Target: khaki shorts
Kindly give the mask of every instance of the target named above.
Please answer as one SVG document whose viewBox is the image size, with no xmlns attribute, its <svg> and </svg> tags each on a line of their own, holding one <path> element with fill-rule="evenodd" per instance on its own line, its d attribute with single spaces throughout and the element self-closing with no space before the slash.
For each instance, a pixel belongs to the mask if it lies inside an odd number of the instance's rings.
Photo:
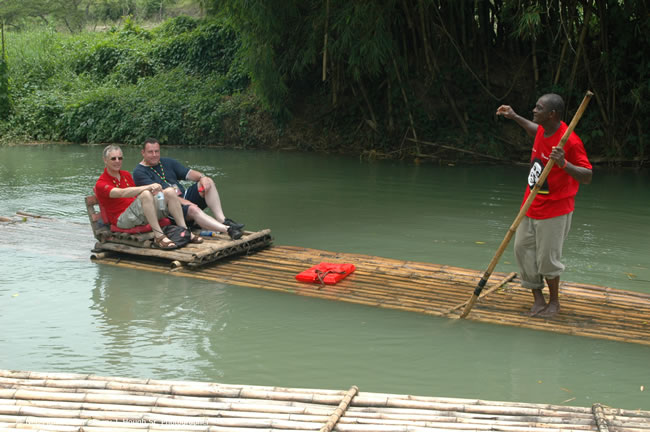
<svg viewBox="0 0 650 432">
<path fill-rule="evenodd" d="M 119 217 L 117 222 L 117 226 L 122 229 L 130 229 L 140 225 L 144 225 L 148 223 L 143 211 L 142 204 L 140 197 L 138 196 L 132 203 Z M 158 205 L 158 201 L 154 198 L 154 205 L 156 209 L 157 217 L 159 219 L 169 216 L 167 206 L 161 211 Z"/>
<path fill-rule="evenodd" d="M 572 217 L 572 212 L 565 215 L 547 219 L 538 220 L 524 217 L 517 229 L 514 244 L 515 256 L 521 272 L 522 287 L 530 289 L 542 289 L 544 285 L 544 279 L 553 279 L 559 276 L 565 268 L 561 261 L 563 245 L 569 233 Z"/>
</svg>

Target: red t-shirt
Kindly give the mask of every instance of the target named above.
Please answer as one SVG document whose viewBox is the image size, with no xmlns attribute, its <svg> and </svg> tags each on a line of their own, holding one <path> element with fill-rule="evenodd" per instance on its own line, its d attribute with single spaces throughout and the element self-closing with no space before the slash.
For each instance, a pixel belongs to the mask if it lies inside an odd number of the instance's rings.
<svg viewBox="0 0 650 432">
<path fill-rule="evenodd" d="M 135 186 L 134 182 L 130 173 L 126 171 L 120 170 L 120 180 L 112 176 L 105 169 L 103 173 L 96 182 L 95 189 L 95 193 L 100 204 L 104 209 L 111 224 L 116 224 L 119 217 L 130 205 L 135 199 L 135 197 L 121 198 L 111 198 L 109 194 L 112 189 L 116 187 L 121 188 L 126 188 Z"/>
<path fill-rule="evenodd" d="M 545 219 L 568 214 L 574 210 L 575 198 L 579 188 L 579 182 L 557 165 L 554 165 L 526 214 L 529 218 L 538 219 Z M 568 126 L 562 121 L 560 127 L 551 137 L 544 137 L 544 130 L 542 126 L 538 126 L 531 157 L 531 166 L 528 178 L 528 185 L 525 191 L 523 203 L 525 202 L 547 163 L 553 147 L 558 145 Z M 573 131 L 563 148 L 565 152 L 565 159 L 574 165 L 590 169 L 592 168 L 581 140 Z"/>
</svg>

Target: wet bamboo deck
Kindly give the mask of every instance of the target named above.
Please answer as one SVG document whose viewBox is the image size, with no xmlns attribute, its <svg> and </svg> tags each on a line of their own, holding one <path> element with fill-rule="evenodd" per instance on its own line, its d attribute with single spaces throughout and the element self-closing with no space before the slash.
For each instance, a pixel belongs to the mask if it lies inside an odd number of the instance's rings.
<svg viewBox="0 0 650 432">
<path fill-rule="evenodd" d="M 565 432 L 573 431 L 616 432 L 650 432 L 650 411 L 617 409 L 597 404 L 586 407 L 402 395 L 362 392 L 354 385 L 347 391 L 252 386 L 184 381 L 148 380 L 79 374 L 46 373 L 0 370 L 0 432 L 22 429 L 69 432 L 129 432 L 154 431 L 259 432 L 284 431 L 395 432 L 490 431 Z"/>
<path fill-rule="evenodd" d="M 453 318 L 458 318 L 482 275 L 480 271 L 420 262 L 404 261 L 364 255 L 330 252 L 291 246 L 273 246 L 246 257 L 222 261 L 217 264 L 196 269 L 180 268 L 172 270 L 157 263 L 138 261 L 119 256 L 101 258 L 103 263 L 208 280 L 221 283 L 264 289 L 332 300 Z M 521 288 L 515 274 L 494 273 L 483 294 L 466 319 L 483 322 L 646 345 L 650 345 L 650 294 L 641 293 L 591 285 L 563 282 L 560 287 L 561 313 L 550 319 L 526 316 L 533 300 L 530 292 Z M 337 285 L 321 285 L 296 282 L 294 275 L 320 262 L 343 262 L 356 264 L 356 271 Z"/>
</svg>

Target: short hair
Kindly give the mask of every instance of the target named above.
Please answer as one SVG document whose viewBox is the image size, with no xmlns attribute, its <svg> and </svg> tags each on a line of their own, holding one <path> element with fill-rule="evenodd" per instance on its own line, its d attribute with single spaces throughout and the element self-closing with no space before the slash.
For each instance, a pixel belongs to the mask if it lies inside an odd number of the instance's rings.
<svg viewBox="0 0 650 432">
<path fill-rule="evenodd" d="M 559 119 L 562 119 L 564 115 L 565 106 L 563 98 L 559 95 L 554 93 L 550 93 L 542 96 L 547 104 L 548 112 L 552 111 L 556 111 Z"/>
<path fill-rule="evenodd" d="M 113 152 L 114 151 L 118 151 L 122 152 L 121 147 L 115 144 L 110 144 L 105 147 L 103 151 L 103 158 L 105 161 L 108 157 L 109 153 Z"/>
<path fill-rule="evenodd" d="M 147 144 L 152 143 L 152 144 L 155 143 L 160 145 L 160 143 L 157 138 L 152 137 L 146 137 L 142 146 L 143 151 Z"/>
</svg>

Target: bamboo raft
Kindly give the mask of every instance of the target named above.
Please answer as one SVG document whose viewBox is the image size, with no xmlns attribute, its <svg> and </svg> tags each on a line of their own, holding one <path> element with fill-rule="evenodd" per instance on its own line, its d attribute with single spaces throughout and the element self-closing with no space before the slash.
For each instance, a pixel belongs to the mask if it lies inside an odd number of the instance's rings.
<svg viewBox="0 0 650 432">
<path fill-rule="evenodd" d="M 104 255 L 98 261 L 106 264 L 203 279 L 233 285 L 251 287 L 351 303 L 415 312 L 441 317 L 458 318 L 482 275 L 481 271 L 427 263 L 397 260 L 365 255 L 332 252 L 291 246 L 273 246 L 241 259 L 224 260 L 217 265 L 196 269 L 182 268 L 171 271 L 167 267 L 151 262 L 131 259 L 115 255 Z M 560 290 L 561 312 L 551 319 L 527 316 L 527 312 L 532 304 L 531 292 L 522 288 L 516 274 L 494 273 L 491 280 L 467 319 L 482 322 L 646 345 L 650 345 L 650 294 L 569 282 L 561 282 Z M 320 262 L 351 263 L 356 266 L 356 271 L 336 285 L 322 285 L 297 282 L 293 276 Z"/>
<path fill-rule="evenodd" d="M 150 380 L 80 374 L 46 373 L 0 370 L 0 432 L 14 431 L 18 429 L 69 432 L 140 432 L 144 431 L 269 432 L 291 431 L 388 432 L 493 431 L 562 432 L 577 431 L 614 432 L 650 432 L 650 411 L 617 409 L 597 404 L 587 407 L 418 396 L 364 392 L 353 386 L 347 391 L 253 386 L 187 381 Z"/>
<path fill-rule="evenodd" d="M 226 258 L 214 264 L 195 268 L 184 266 L 171 269 L 168 262 L 141 256 L 111 251 L 98 252 L 90 255 L 97 263 L 201 279 L 238 286 L 250 287 L 370 306 L 401 310 L 454 319 L 458 318 L 482 275 L 480 271 L 428 263 L 404 261 L 371 256 L 330 252 L 289 246 L 272 246 L 247 256 Z M 552 319 L 529 317 L 526 313 L 531 304 L 530 292 L 521 288 L 516 274 L 494 273 L 467 320 L 645 345 L 650 345 L 650 294 L 564 281 L 560 285 L 561 312 Z M 71 259 L 86 259 L 88 249 L 93 248 L 85 224 L 68 223 L 27 214 L 27 222 L 19 222 L 13 217 L 9 223 L 0 223 L 3 239 L 18 250 L 31 243 L 40 243 L 39 253 L 64 254 Z M 297 282 L 293 276 L 320 262 L 354 263 L 357 270 L 338 284 L 325 286 Z"/>
<path fill-rule="evenodd" d="M 103 252 L 116 252 L 147 257 L 152 257 L 167 261 L 174 267 L 185 265 L 197 267 L 231 256 L 245 254 L 268 246 L 272 242 L 271 231 L 267 229 L 255 232 L 245 231 L 239 240 L 231 240 L 227 234 L 220 234 L 214 237 L 206 237 L 202 244 L 189 244 L 179 249 L 169 250 L 152 249 L 153 233 L 132 234 L 113 232 L 102 222 L 98 208 L 99 204 L 95 195 L 85 197 L 85 202 L 93 234 L 98 241 L 95 245 L 93 252 L 99 254 Z"/>
</svg>

